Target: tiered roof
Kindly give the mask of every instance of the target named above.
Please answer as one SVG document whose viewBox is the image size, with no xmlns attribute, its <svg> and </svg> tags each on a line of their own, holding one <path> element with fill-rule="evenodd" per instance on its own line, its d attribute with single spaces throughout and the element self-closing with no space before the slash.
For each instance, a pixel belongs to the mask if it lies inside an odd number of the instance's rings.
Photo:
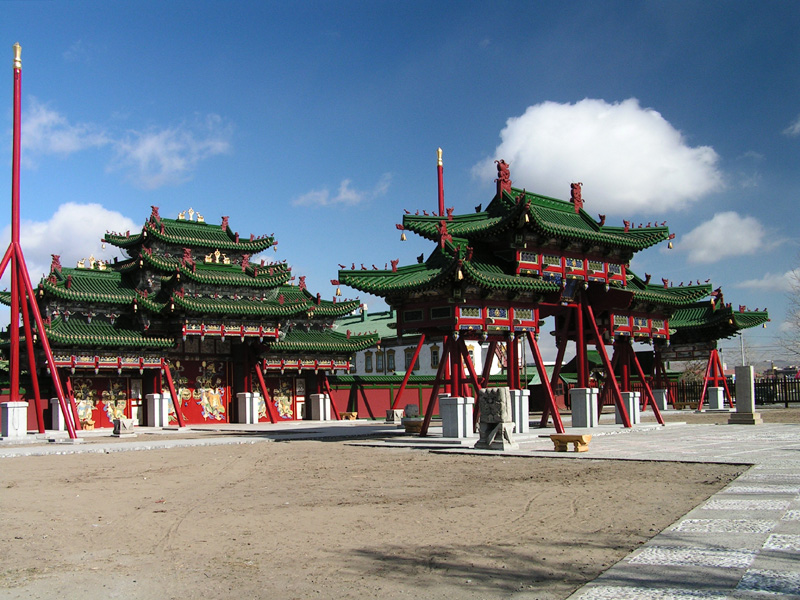
<svg viewBox="0 0 800 600">
<path fill-rule="evenodd" d="M 296 285 L 291 270 L 284 262 L 268 263 L 250 258 L 277 244 L 273 236 L 241 238 L 231 230 L 226 216 L 221 225 L 211 225 L 201 218 L 192 221 L 193 211 L 176 219 L 161 218 L 156 207 L 138 233 L 107 233 L 102 241 L 121 248 L 130 259 L 112 263 L 95 260 L 81 261 L 78 268 L 62 267 L 56 255 L 49 274 L 39 284 L 39 300 L 48 316 L 48 334 L 54 346 L 84 353 L 87 348 L 124 349 L 178 349 L 182 337 L 211 335 L 258 338 L 263 350 L 273 356 L 282 353 L 321 353 L 327 355 L 348 355 L 377 343 L 376 335 L 349 336 L 332 330 L 335 319 L 351 313 L 361 305 L 358 300 L 339 302 L 326 300 L 307 291 L 303 276 Z M 6 293 L 0 300 L 6 302 L 10 299 Z"/>
<path fill-rule="evenodd" d="M 670 328 L 674 331 L 671 336 L 672 344 L 688 344 L 726 339 L 734 336 L 743 330 L 765 324 L 770 320 L 767 310 L 748 310 L 743 306 L 736 310 L 729 304 L 724 305 L 720 302 L 701 301 L 679 309 L 675 312 L 670 320 Z"/>
</svg>

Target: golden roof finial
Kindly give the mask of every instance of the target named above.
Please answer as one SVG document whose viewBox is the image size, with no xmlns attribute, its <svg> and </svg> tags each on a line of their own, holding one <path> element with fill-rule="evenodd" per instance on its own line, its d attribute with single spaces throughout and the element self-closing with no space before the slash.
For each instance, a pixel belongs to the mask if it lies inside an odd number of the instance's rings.
<svg viewBox="0 0 800 600">
<path fill-rule="evenodd" d="M 442 158 L 442 150 L 443 149 L 439 148 L 437 150 L 437 166 L 441 166 L 443 165 Z"/>
<path fill-rule="evenodd" d="M 19 43 L 15 43 L 12 47 L 14 51 L 14 56 L 13 69 L 22 69 L 21 56 L 21 47 Z"/>
</svg>

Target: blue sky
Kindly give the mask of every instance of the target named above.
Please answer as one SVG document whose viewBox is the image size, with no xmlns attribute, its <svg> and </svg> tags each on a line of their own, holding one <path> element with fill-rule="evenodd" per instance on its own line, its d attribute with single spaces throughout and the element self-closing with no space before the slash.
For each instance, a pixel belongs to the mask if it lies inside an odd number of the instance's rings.
<svg viewBox="0 0 800 600">
<path fill-rule="evenodd" d="M 798 266 L 797 191 L 800 187 L 800 5 L 796 2 L 631 2 L 209 2 L 71 2 L 5 1 L 0 39 L 7 40 L 7 94 L 0 110 L 3 163 L 11 165 L 12 43 L 22 44 L 23 97 L 22 244 L 34 281 L 57 252 L 65 265 L 90 254 L 112 260 L 113 249 L 99 249 L 104 230 L 139 229 L 155 204 L 169 218 L 191 207 L 216 224 L 224 214 L 242 235 L 274 233 L 280 244 L 270 259 L 287 260 L 312 289 L 330 298 L 339 264 L 407 264 L 431 246 L 413 237 L 403 244 L 395 227 L 406 210 L 437 209 L 436 148 L 444 150 L 445 204 L 465 213 L 493 197 L 493 158 L 510 161 L 513 184 L 567 200 L 570 182 L 582 181 L 587 211 L 607 214 L 608 223 L 666 221 L 676 235 L 675 249 L 652 248 L 634 259 L 633 269 L 676 282 L 710 278 L 736 306 L 770 308 L 770 327 L 746 332 L 749 360 L 774 358 L 787 304 L 787 281 Z M 0 185 L 10 190 L 10 168 L 0 173 Z M 734 359 L 739 340 L 724 344 Z M 362 297 L 376 311 L 383 302 Z"/>
</svg>

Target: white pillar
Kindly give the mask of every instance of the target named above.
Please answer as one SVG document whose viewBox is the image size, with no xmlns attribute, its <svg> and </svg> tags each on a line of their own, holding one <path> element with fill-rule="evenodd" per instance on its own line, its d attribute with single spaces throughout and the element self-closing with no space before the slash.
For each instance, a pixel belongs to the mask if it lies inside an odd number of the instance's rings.
<svg viewBox="0 0 800 600">
<path fill-rule="evenodd" d="M 318 421 L 330 421 L 332 417 L 331 412 L 331 406 L 329 394 L 312 394 L 309 396 L 311 407 L 311 420 Z"/>
<path fill-rule="evenodd" d="M 475 437 L 473 429 L 474 397 L 451 397 L 448 395 L 443 395 L 439 397 L 439 408 L 442 421 L 443 433 L 443 437 L 450 438 L 464 438 Z"/>
<path fill-rule="evenodd" d="M 724 407 L 724 387 L 708 387 L 708 400 L 705 407 L 709 410 L 722 410 Z"/>
<path fill-rule="evenodd" d="M 0 428 L 0 437 L 10 439 L 17 439 L 26 437 L 27 433 L 27 417 L 28 403 L 23 401 L 7 402 L 0 403 L 0 420 L 3 424 Z"/>
<path fill-rule="evenodd" d="M 248 392 L 239 392 L 237 396 L 238 423 L 247 424 L 254 424 L 258 422 L 258 395 Z"/>
<path fill-rule="evenodd" d="M 171 397 L 169 393 L 163 394 L 146 394 L 147 420 L 147 426 L 152 427 L 167 427 L 169 423 L 169 414 L 168 410 Z"/>
<path fill-rule="evenodd" d="M 760 416 L 755 410 L 754 372 L 752 366 L 737 366 L 735 370 L 736 382 L 736 412 L 731 414 L 728 424 L 761 424 L 762 420 Z"/>
<path fill-rule="evenodd" d="M 598 388 L 574 388 L 570 390 L 570 401 L 572 416 L 572 427 L 596 427 L 599 423 L 599 418 L 597 406 L 599 394 Z"/>
<path fill-rule="evenodd" d="M 631 425 L 635 425 L 640 423 L 640 392 L 622 392 L 622 400 L 629 417 Z M 615 407 L 616 424 L 623 424 L 622 416 L 618 407 Z"/>
<path fill-rule="evenodd" d="M 664 411 L 668 409 L 667 402 L 667 389 L 653 389 L 652 391 L 656 405 L 660 411 Z"/>
<path fill-rule="evenodd" d="M 515 424 L 515 433 L 526 433 L 530 431 L 529 410 L 529 390 L 510 390 L 511 399 L 512 417 Z"/>
<path fill-rule="evenodd" d="M 60 406 L 58 398 L 50 398 L 51 410 L 51 426 L 53 430 L 60 431 L 65 431 L 67 430 L 65 418 Z"/>
</svg>

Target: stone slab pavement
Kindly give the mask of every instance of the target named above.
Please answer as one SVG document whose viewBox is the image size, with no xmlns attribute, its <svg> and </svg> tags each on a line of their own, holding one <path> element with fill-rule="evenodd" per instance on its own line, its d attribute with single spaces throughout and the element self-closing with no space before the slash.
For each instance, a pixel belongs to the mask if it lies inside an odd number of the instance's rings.
<svg viewBox="0 0 800 600">
<path fill-rule="evenodd" d="M 783 598 L 800 600 L 800 425 L 779 424 L 743 425 L 701 425 L 669 424 L 665 427 L 645 425 L 627 429 L 607 424 L 588 430 L 568 429 L 567 433 L 593 433 L 588 453 L 556 453 L 548 436 L 551 430 L 535 430 L 515 438 L 521 447 L 500 454 L 581 460 L 604 459 L 728 463 L 752 465 L 743 475 L 591 582 L 576 591 L 569 600 L 623 600 L 752 599 Z M 29 434 L 26 444 L 11 440 L 0 442 L 0 457 L 153 449 L 195 445 L 231 444 L 293 439 L 349 438 L 353 443 L 383 446 L 401 445 L 443 452 L 486 454 L 493 451 L 471 449 L 477 439 L 443 439 L 440 428 L 432 427 L 429 437 L 405 436 L 395 426 L 373 422 L 353 421 L 250 426 L 228 425 L 180 430 L 151 430 L 139 428 L 141 437 L 108 441 L 108 433 L 84 436 L 85 443 L 50 443 Z M 513 596 L 514 600 L 534 600 L 523 592 Z"/>
</svg>

